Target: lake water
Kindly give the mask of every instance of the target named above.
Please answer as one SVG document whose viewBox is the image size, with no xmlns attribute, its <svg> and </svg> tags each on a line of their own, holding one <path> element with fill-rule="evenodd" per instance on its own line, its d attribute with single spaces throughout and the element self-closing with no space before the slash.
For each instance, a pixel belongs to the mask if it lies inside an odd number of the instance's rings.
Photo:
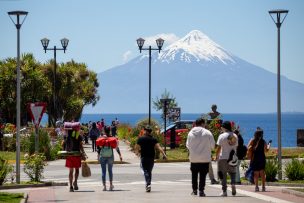
<svg viewBox="0 0 304 203">
<path fill-rule="evenodd" d="M 264 131 L 264 139 L 267 141 L 271 139 L 273 140 L 272 147 L 277 147 L 277 114 L 222 114 L 223 120 L 229 120 L 233 121 L 240 126 L 241 132 L 244 138 L 245 143 L 248 143 L 254 132 L 257 126 L 261 127 Z M 296 144 L 297 129 L 304 129 L 304 114 L 282 113 L 282 129 L 281 134 L 283 147 L 294 147 L 298 144 Z M 117 117 L 120 123 L 125 123 L 129 124 L 133 126 L 139 121 L 148 117 L 148 114 L 83 114 L 83 115 L 80 121 L 82 123 L 87 123 L 90 121 L 99 121 L 104 118 L 107 125 L 110 125 L 112 120 L 113 120 Z M 202 115 L 200 114 L 189 114 L 183 113 L 181 119 L 184 120 L 194 120 Z M 162 125 L 163 121 L 160 114 L 151 114 L 152 118 L 156 120 Z M 41 123 L 43 125 L 46 123 L 47 119 L 44 117 Z"/>
</svg>

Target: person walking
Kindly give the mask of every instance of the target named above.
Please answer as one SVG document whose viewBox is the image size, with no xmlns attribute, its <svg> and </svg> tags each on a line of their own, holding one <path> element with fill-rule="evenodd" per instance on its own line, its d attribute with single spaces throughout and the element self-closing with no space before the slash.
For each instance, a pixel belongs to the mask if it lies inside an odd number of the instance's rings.
<svg viewBox="0 0 304 203">
<path fill-rule="evenodd" d="M 141 167 L 143 171 L 145 179 L 146 192 L 150 192 L 151 191 L 152 171 L 154 166 L 155 150 L 156 149 L 157 149 L 163 154 L 163 158 L 167 159 L 166 155 L 161 147 L 158 142 L 157 139 L 152 136 L 152 128 L 149 126 L 145 126 L 144 129 L 145 132 L 143 136 L 139 137 L 137 141 L 136 148 L 137 153 L 140 153 Z"/>
<path fill-rule="evenodd" d="M 100 136 L 100 132 L 98 128 L 97 129 L 97 125 L 94 121 L 92 124 L 92 127 L 89 132 L 89 136 L 92 141 L 92 150 L 93 152 L 96 151 L 96 139 Z"/>
<path fill-rule="evenodd" d="M 231 157 L 236 153 L 236 149 L 238 144 L 237 137 L 232 131 L 231 123 L 228 121 L 226 121 L 222 123 L 221 128 L 223 132 L 224 133 L 220 134 L 217 141 L 216 158 L 218 161 L 218 175 L 221 181 L 222 187 L 222 191 L 221 196 L 226 197 L 227 195 L 227 173 L 229 173 L 231 180 L 232 195 L 234 196 L 236 195 L 235 178 L 236 172 L 236 168 L 235 166 L 231 166 L 228 162 Z"/>
<path fill-rule="evenodd" d="M 66 162 L 65 166 L 70 169 L 69 170 L 69 178 L 70 192 L 74 192 L 74 190 L 78 190 L 78 186 L 77 182 L 79 175 L 79 169 L 81 166 L 81 159 L 82 157 L 85 161 L 85 154 L 82 141 L 83 137 L 79 134 L 80 127 L 80 123 L 76 122 L 71 123 L 69 122 L 65 122 L 64 124 L 64 128 L 66 131 L 67 136 L 64 144 L 64 148 L 69 152 L 75 152 L 75 155 L 70 155 L 66 157 Z M 75 168 L 75 173 L 73 176 L 74 170 Z"/>
<path fill-rule="evenodd" d="M 111 133 L 113 137 L 116 137 L 117 133 L 117 125 L 115 121 L 113 120 L 111 124 Z"/>
<path fill-rule="evenodd" d="M 236 176 L 235 180 L 236 184 L 241 184 L 240 173 L 240 167 L 241 161 L 245 158 L 247 150 L 247 148 L 244 144 L 244 141 L 242 135 L 241 135 L 239 130 L 237 129 L 235 130 L 234 131 L 234 132 L 237 136 L 238 140 L 237 153 L 238 160 L 236 168 Z"/>
<path fill-rule="evenodd" d="M 265 186 L 266 178 L 265 172 L 266 158 L 265 153 L 269 150 L 270 146 L 270 143 L 266 144 L 266 142 L 263 138 L 263 131 L 262 129 L 258 127 L 254 134 L 254 138 L 250 140 L 248 146 L 248 150 L 252 150 L 250 165 L 254 172 L 254 176 L 255 190 L 257 193 L 259 190 L 258 181 L 259 177 L 261 177 L 262 185 L 262 191 L 265 192 L 266 190 Z"/>
<path fill-rule="evenodd" d="M 101 166 L 102 172 L 102 177 L 103 191 L 107 191 L 106 184 L 106 169 L 108 168 L 110 186 L 109 187 L 109 191 L 113 191 L 114 188 L 113 183 L 113 172 L 112 170 L 114 162 L 114 157 L 113 148 L 115 148 L 120 157 L 120 161 L 122 161 L 122 157 L 118 144 L 117 138 L 112 137 L 110 133 L 110 126 L 106 126 L 104 127 L 105 135 L 103 135 L 101 139 L 104 139 L 101 146 L 97 146 L 97 159 L 98 159 Z"/>
<path fill-rule="evenodd" d="M 186 146 L 189 151 L 190 168 L 192 175 L 192 195 L 197 195 L 197 190 L 199 189 L 199 196 L 205 196 L 204 190 L 205 188 L 206 176 L 208 172 L 211 161 L 211 150 L 215 147 L 215 142 L 214 138 L 212 134 L 209 130 L 205 129 L 205 120 L 201 118 L 196 120 L 196 126 L 190 130 L 187 137 Z M 199 188 L 198 186 L 198 174 L 199 176 Z"/>
</svg>

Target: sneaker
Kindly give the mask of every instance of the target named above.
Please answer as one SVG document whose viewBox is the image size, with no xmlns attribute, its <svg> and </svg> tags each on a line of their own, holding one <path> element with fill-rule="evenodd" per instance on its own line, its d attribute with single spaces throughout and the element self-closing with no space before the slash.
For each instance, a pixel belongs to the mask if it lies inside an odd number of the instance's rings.
<svg viewBox="0 0 304 203">
<path fill-rule="evenodd" d="M 262 192 L 266 192 L 266 189 L 264 185 L 262 188 Z"/>
<path fill-rule="evenodd" d="M 74 190 L 78 190 L 79 189 L 76 181 L 75 183 L 74 181 L 73 186 Z"/>
<path fill-rule="evenodd" d="M 110 186 L 109 190 L 112 191 L 113 191 L 114 187 L 115 186 L 111 185 Z"/>
<path fill-rule="evenodd" d="M 225 191 L 224 193 L 224 191 L 219 195 L 222 197 L 227 197 L 227 192 Z"/>
<path fill-rule="evenodd" d="M 191 195 L 195 195 L 196 196 L 197 195 L 197 191 L 193 191 L 191 194 Z"/>
<path fill-rule="evenodd" d="M 146 192 L 150 192 L 151 190 L 151 185 L 147 185 L 146 188 Z"/>
<path fill-rule="evenodd" d="M 255 188 L 255 192 L 259 192 L 259 187 L 257 185 Z"/>
<path fill-rule="evenodd" d="M 70 187 L 69 192 L 74 192 L 74 191 L 73 187 Z"/>
<path fill-rule="evenodd" d="M 205 191 L 200 191 L 199 194 L 200 197 L 205 197 L 206 196 L 204 192 Z"/>
<path fill-rule="evenodd" d="M 230 186 L 232 187 L 232 195 L 235 196 L 236 194 L 236 189 L 235 185 Z"/>
<path fill-rule="evenodd" d="M 103 191 L 106 191 L 107 190 L 105 185 L 104 187 L 103 185 Z"/>
<path fill-rule="evenodd" d="M 214 179 L 212 179 L 211 182 L 211 184 L 219 184 L 219 181 L 218 181 Z"/>
</svg>

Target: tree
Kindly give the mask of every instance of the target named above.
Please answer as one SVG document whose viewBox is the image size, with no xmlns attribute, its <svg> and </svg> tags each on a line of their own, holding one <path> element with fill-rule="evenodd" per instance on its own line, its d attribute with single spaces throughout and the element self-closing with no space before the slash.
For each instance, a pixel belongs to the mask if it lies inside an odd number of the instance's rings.
<svg viewBox="0 0 304 203">
<path fill-rule="evenodd" d="M 57 117 L 55 114 L 53 106 L 55 105 L 48 105 L 47 110 L 49 117 L 49 124 L 54 125 L 56 121 L 55 118 L 63 120 L 79 120 L 81 116 L 84 106 L 90 104 L 95 105 L 99 99 L 99 97 L 97 93 L 97 89 L 99 85 L 97 77 L 97 74 L 92 71 L 89 71 L 84 63 L 78 63 L 72 60 L 66 63 L 61 63 L 58 67 L 56 86 L 56 107 Z M 52 61 L 50 61 L 50 64 L 45 64 L 46 70 L 48 73 L 52 65 Z M 49 97 L 49 103 L 53 104 L 53 97 Z M 50 80 L 53 78 L 52 74 L 47 74 Z"/>
<path fill-rule="evenodd" d="M 41 64 L 37 62 L 32 54 L 23 54 L 21 57 L 21 101 L 20 105 L 21 109 L 21 124 L 24 125 L 29 120 L 28 113 L 26 107 L 27 103 L 32 102 L 41 101 L 45 101 L 45 99 L 49 93 L 49 89 L 50 85 L 46 78 L 44 77 L 44 73 L 41 69 Z M 1 97 L 0 106 L 0 110 L 1 116 L 6 122 L 15 123 L 16 121 L 16 58 L 8 58 L 0 61 L 0 99 Z"/>
<path fill-rule="evenodd" d="M 178 106 L 178 103 L 176 102 L 176 98 L 168 91 L 165 89 L 164 93 L 161 94 L 161 98 L 156 97 L 155 101 L 154 99 L 153 102 L 153 108 L 157 110 L 157 111 L 162 110 L 163 113 L 164 111 L 164 107 L 162 101 L 161 103 L 161 99 L 172 99 L 168 106 L 168 108 L 174 108 Z M 162 118 L 164 118 L 164 115 L 162 115 Z M 169 117 L 168 119 L 170 119 Z"/>
<path fill-rule="evenodd" d="M 56 121 L 55 118 L 60 118 L 63 120 L 78 120 L 82 113 L 83 107 L 90 104 L 95 105 L 99 99 L 97 92 L 98 85 L 97 74 L 92 71 L 89 71 L 87 67 L 84 63 L 77 63 L 73 60 L 69 62 L 60 64 L 58 68 L 56 86 L 56 100 L 58 103 L 57 108 L 58 116 L 55 116 L 54 112 L 53 97 L 53 69 L 54 65 L 52 60 L 45 64 L 42 64 L 36 60 L 32 54 L 23 54 L 21 58 L 21 124 L 24 125 L 30 120 L 26 107 L 28 103 L 38 102 L 38 101 L 47 103 L 47 112 L 49 119 L 49 125 L 54 126 Z M 16 58 L 8 58 L 0 61 L 0 116 L 5 122 L 16 123 Z"/>
</svg>

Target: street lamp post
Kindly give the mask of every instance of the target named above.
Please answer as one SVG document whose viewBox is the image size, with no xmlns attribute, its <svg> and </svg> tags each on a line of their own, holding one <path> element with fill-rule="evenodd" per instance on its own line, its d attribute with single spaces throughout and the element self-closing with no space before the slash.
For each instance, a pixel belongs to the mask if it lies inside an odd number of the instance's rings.
<svg viewBox="0 0 304 203">
<path fill-rule="evenodd" d="M 20 29 L 27 16 L 28 12 L 24 11 L 10 11 L 12 12 L 8 12 L 8 14 L 10 18 L 15 25 L 17 29 L 17 87 L 16 112 L 16 123 L 17 127 L 16 132 L 16 181 L 18 185 L 20 182 L 20 100 L 21 90 L 20 86 L 21 82 L 20 74 L 21 76 L 20 69 Z M 12 17 L 16 15 L 16 22 L 15 22 Z M 20 17 L 24 17 L 21 23 L 20 22 Z"/>
<path fill-rule="evenodd" d="M 166 135 L 167 130 L 166 128 L 167 112 L 169 105 L 172 100 L 173 99 L 166 98 L 164 99 L 160 99 L 161 103 L 163 104 L 164 120 L 164 151 L 166 155 L 166 144 L 167 146 Z"/>
<path fill-rule="evenodd" d="M 281 181 L 282 177 L 282 167 L 281 150 L 282 146 L 281 145 L 281 99 L 280 71 L 280 28 L 286 17 L 288 13 L 288 10 L 270 10 L 269 13 L 272 19 L 276 25 L 277 26 L 278 40 L 277 59 L 277 116 L 278 144 L 278 162 L 279 170 L 278 177 Z M 281 18 L 282 16 L 282 20 Z"/>
<path fill-rule="evenodd" d="M 158 48 L 153 48 L 150 46 L 147 48 L 143 48 L 143 47 L 145 40 L 141 38 L 140 38 L 136 40 L 141 54 L 142 49 L 143 50 L 149 50 L 149 126 L 151 122 L 151 51 L 154 50 L 158 50 L 160 54 L 160 52 L 161 51 L 164 41 L 164 40 L 160 38 L 156 40 L 156 45 L 157 43 Z"/>
<path fill-rule="evenodd" d="M 65 54 L 65 52 L 69 42 L 69 40 L 65 38 L 61 39 L 61 44 L 63 48 L 57 48 L 55 45 L 54 48 L 47 48 L 50 40 L 46 38 L 42 38 L 44 39 L 41 39 L 41 42 L 45 52 L 45 54 L 47 50 L 51 50 L 54 51 L 54 69 L 53 86 L 53 104 L 55 119 L 54 117 L 55 122 L 54 123 L 56 122 L 58 114 L 57 110 L 56 93 L 56 71 L 57 67 L 56 58 L 56 51 L 59 50 L 63 50 Z"/>
</svg>

